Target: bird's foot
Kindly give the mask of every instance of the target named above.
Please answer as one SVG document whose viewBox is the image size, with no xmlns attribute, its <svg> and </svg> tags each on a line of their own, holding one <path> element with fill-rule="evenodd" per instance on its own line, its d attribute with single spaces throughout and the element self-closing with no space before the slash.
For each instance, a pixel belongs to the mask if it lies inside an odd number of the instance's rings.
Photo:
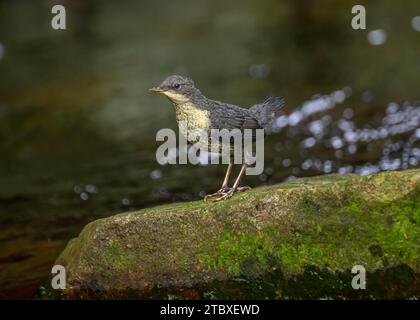
<svg viewBox="0 0 420 320">
<path fill-rule="evenodd" d="M 230 188 L 225 192 L 224 192 L 217 198 L 213 200 L 215 202 L 223 200 L 225 200 L 232 197 L 237 190 L 232 189 L 234 188 Z"/>
<path fill-rule="evenodd" d="M 239 186 L 237 189 L 238 192 L 241 192 L 246 191 L 252 189 L 250 186 Z"/>
<path fill-rule="evenodd" d="M 215 193 L 207 195 L 204 197 L 204 201 L 208 201 L 207 200 L 212 198 L 219 197 L 230 190 L 232 188 L 230 188 L 226 186 L 227 187 L 223 187 L 220 189 Z"/>
<path fill-rule="evenodd" d="M 235 192 L 242 192 L 251 189 L 251 187 L 247 186 L 242 186 L 238 187 L 234 190 L 233 188 L 227 187 L 222 188 L 215 193 L 207 195 L 204 197 L 204 201 L 211 199 L 216 202 L 217 201 L 219 201 L 227 199 L 231 197 L 232 197 Z"/>
<path fill-rule="evenodd" d="M 224 192 L 217 198 L 212 201 L 216 201 L 214 202 L 218 201 L 225 200 L 232 197 L 236 192 L 242 192 L 251 189 L 251 187 L 247 186 L 241 186 L 234 189 L 235 188 L 230 188 L 225 192 Z"/>
</svg>

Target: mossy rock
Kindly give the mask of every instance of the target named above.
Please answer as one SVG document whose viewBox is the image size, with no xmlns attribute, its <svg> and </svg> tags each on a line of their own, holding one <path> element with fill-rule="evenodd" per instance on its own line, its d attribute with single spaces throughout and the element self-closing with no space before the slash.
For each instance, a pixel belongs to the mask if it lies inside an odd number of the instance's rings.
<svg viewBox="0 0 420 320">
<path fill-rule="evenodd" d="M 385 172 L 370 176 L 332 175 L 301 179 L 281 184 L 259 188 L 238 194 L 223 202 L 216 203 L 199 201 L 166 205 L 118 215 L 94 221 L 86 226 L 77 238 L 70 242 L 55 263 L 67 267 L 67 288 L 62 292 L 65 298 L 246 298 L 268 299 L 285 298 L 414 298 L 420 296 L 420 169 L 397 172 Z M 366 290 L 354 290 L 351 285 L 351 268 L 361 264 L 366 270 Z"/>
</svg>

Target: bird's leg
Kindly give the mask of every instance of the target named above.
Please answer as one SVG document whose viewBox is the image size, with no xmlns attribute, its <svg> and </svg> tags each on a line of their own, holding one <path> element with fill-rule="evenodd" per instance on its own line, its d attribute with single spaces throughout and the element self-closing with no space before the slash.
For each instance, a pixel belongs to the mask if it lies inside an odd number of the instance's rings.
<svg viewBox="0 0 420 320">
<path fill-rule="evenodd" d="M 229 190 L 228 183 L 231 172 L 231 170 L 233 166 L 233 162 L 231 158 L 230 157 L 227 170 L 222 184 L 221 189 L 220 189 L 215 193 L 207 195 L 204 198 L 204 200 L 206 200 L 213 197 L 219 196 L 225 193 Z"/>
<path fill-rule="evenodd" d="M 232 166 L 233 168 L 233 163 L 230 158 L 227 170 L 223 181 L 221 189 L 217 192 L 224 192 L 228 190 L 229 189 L 228 184 L 229 179 L 231 172 Z"/>
<path fill-rule="evenodd" d="M 230 188 L 227 192 L 223 193 L 220 197 L 215 199 L 214 201 L 218 201 L 227 199 L 233 196 L 233 194 L 237 191 L 239 191 L 239 184 L 244 173 L 245 173 L 246 166 L 245 162 L 242 166 L 237 178 L 232 188 Z M 240 191 L 244 191 L 243 189 Z"/>
<path fill-rule="evenodd" d="M 233 192 L 236 192 L 238 189 L 239 185 L 244 173 L 245 173 L 246 168 L 246 164 L 242 164 L 242 166 L 237 178 L 235 181 L 235 182 L 232 188 Z"/>
</svg>

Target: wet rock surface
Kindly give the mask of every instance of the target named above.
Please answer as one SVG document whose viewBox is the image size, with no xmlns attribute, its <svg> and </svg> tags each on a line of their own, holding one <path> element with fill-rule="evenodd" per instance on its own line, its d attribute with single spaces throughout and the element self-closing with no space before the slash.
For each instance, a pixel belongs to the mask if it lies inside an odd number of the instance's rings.
<svg viewBox="0 0 420 320">
<path fill-rule="evenodd" d="M 70 241 L 55 263 L 64 265 L 67 271 L 67 287 L 62 293 L 65 298 L 181 298 L 198 299 L 237 298 L 278 299 L 301 298 L 419 298 L 420 288 L 420 202 L 420 170 L 407 170 L 398 172 L 386 172 L 369 176 L 331 175 L 301 179 L 281 184 L 259 188 L 239 194 L 224 202 L 212 203 L 201 201 L 165 205 L 117 215 L 89 223 L 75 240 Z M 356 265 L 362 265 L 366 270 L 366 290 L 354 290 L 350 284 L 354 275 L 350 270 Z"/>
</svg>

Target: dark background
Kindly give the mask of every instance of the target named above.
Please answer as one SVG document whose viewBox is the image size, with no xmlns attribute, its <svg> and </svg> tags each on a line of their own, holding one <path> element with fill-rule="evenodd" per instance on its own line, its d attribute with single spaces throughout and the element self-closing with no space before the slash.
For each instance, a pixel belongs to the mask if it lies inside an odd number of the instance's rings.
<svg viewBox="0 0 420 320">
<path fill-rule="evenodd" d="M 166 202 L 198 199 L 220 187 L 224 166 L 160 166 L 155 159 L 156 148 L 155 133 L 163 127 L 176 128 L 173 108 L 166 99 L 150 94 L 146 89 L 159 83 L 168 75 L 175 73 L 189 74 L 207 97 L 249 107 L 269 95 L 283 95 L 286 99 L 285 115 L 298 111 L 304 102 L 335 96 L 341 102 L 328 112 L 318 113 L 295 126 L 287 126 L 266 140 L 265 171 L 261 176 L 246 178 L 252 186 L 276 183 L 297 177 L 337 172 L 363 174 L 384 170 L 417 167 L 420 162 L 420 131 L 415 131 L 420 116 L 419 93 L 420 26 L 413 25 L 413 18 L 420 15 L 420 3 L 416 1 L 296 1 L 252 0 L 232 1 L 221 0 L 149 1 L 16 1 L 0 1 L 0 298 L 34 297 L 47 280 L 54 260 L 70 238 L 75 237 L 85 224 L 100 217 Z M 351 121 L 354 130 L 381 128 L 392 113 L 397 115 L 396 124 L 402 128 L 400 133 L 350 143 L 343 138 L 340 120 Z M 51 7 L 56 4 L 64 4 L 67 12 L 67 31 L 54 31 L 51 27 Z M 351 7 L 356 4 L 364 4 L 367 11 L 367 30 L 351 29 Z M 369 31 L 381 29 L 387 38 L 380 46 L 368 40 Z M 322 131 L 315 135 L 310 129 L 316 120 Z M 310 137 L 316 140 L 310 148 L 301 142 Z"/>
</svg>

